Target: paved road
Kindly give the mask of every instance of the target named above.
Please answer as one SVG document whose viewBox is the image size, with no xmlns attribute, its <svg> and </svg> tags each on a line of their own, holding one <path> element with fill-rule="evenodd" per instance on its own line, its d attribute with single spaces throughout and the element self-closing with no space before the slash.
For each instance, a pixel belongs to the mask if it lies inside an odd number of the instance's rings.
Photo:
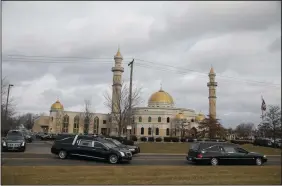
<svg viewBox="0 0 282 186">
<path fill-rule="evenodd" d="M 2 153 L 2 165 L 9 166 L 38 166 L 42 165 L 53 166 L 68 165 L 79 166 L 88 165 L 92 166 L 97 165 L 110 165 L 104 162 L 99 162 L 91 160 L 84 160 L 76 158 L 69 159 L 63 160 L 58 159 L 58 158 L 50 153 L 50 145 L 40 141 L 36 141 L 27 145 L 26 152 L 23 153 L 19 152 L 6 152 Z M 130 163 L 124 163 L 120 166 L 141 165 L 180 165 L 185 166 L 194 165 L 187 162 L 184 155 L 160 155 L 162 156 L 156 155 L 135 155 Z M 281 165 L 281 156 L 271 156 L 267 158 L 270 160 L 264 165 Z"/>
</svg>

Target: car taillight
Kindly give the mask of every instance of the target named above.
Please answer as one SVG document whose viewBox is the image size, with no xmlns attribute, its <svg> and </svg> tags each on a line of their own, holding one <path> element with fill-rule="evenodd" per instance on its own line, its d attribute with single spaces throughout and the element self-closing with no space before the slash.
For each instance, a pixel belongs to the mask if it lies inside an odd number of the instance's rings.
<svg viewBox="0 0 282 186">
<path fill-rule="evenodd" d="M 198 158 L 202 158 L 203 157 L 202 154 L 198 154 L 197 157 Z"/>
</svg>

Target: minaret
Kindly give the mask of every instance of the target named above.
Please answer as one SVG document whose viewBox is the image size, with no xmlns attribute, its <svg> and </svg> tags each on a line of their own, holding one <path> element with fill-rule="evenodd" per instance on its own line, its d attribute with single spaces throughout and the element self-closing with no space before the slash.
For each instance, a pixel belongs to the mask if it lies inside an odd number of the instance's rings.
<svg viewBox="0 0 282 186">
<path fill-rule="evenodd" d="M 212 66 L 210 70 L 208 77 L 209 75 L 209 83 L 208 81 L 207 85 L 209 88 L 209 114 L 210 118 L 216 119 L 216 92 L 217 82 L 215 82 L 215 77 L 216 75 Z"/>
<path fill-rule="evenodd" d="M 117 113 L 119 110 L 118 104 L 120 103 L 121 92 L 122 86 L 122 73 L 124 72 L 124 68 L 122 66 L 122 62 L 123 58 L 120 52 L 120 48 L 118 48 L 118 50 L 115 56 L 114 57 L 115 63 L 113 68 L 112 66 L 113 77 L 112 94 L 112 113 Z"/>
</svg>

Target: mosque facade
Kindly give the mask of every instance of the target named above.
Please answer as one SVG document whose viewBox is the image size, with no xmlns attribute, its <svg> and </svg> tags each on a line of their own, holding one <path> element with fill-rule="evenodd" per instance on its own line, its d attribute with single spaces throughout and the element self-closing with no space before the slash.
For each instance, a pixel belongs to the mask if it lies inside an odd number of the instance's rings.
<svg viewBox="0 0 282 186">
<path fill-rule="evenodd" d="M 202 113 L 196 113 L 195 110 L 187 108 L 178 108 L 176 107 L 172 96 L 161 88 L 151 95 L 149 99 L 146 107 L 138 107 L 132 108 L 132 120 L 130 128 L 124 128 L 121 133 L 125 136 L 127 132 L 138 137 L 147 136 L 161 137 L 178 136 L 188 136 L 193 137 L 197 134 L 199 124 L 206 116 Z M 58 100 L 51 105 L 50 114 L 47 116 L 41 116 L 36 119 L 34 124 L 33 131 L 37 132 L 60 133 L 94 134 L 100 134 L 117 135 L 117 128 L 113 127 L 112 113 L 117 112 L 114 105 L 116 105 L 121 94 L 122 84 L 122 75 L 124 71 L 122 64 L 123 58 L 118 48 L 118 51 L 114 57 L 114 66 L 111 70 L 113 73 L 112 108 L 111 113 L 92 113 L 90 118 L 85 117 L 85 113 L 69 111 L 65 110 L 63 104 Z M 213 117 L 216 113 L 216 101 L 215 90 L 217 85 L 214 81 L 215 74 L 212 67 L 209 74 L 210 82 L 208 83 L 209 91 L 209 110 Z"/>
</svg>

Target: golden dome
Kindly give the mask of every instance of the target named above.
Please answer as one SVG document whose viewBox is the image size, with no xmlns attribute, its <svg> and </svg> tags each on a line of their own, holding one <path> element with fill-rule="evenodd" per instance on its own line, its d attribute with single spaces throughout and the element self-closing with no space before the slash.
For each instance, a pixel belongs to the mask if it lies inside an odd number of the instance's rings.
<svg viewBox="0 0 282 186">
<path fill-rule="evenodd" d="M 184 119 L 185 117 L 183 113 L 178 113 L 175 118 L 181 120 L 179 119 Z"/>
<path fill-rule="evenodd" d="M 200 113 L 195 117 L 196 121 L 201 121 L 205 119 L 205 115 L 202 113 Z"/>
<path fill-rule="evenodd" d="M 56 102 L 52 104 L 51 109 L 52 110 L 63 110 L 64 108 L 62 104 L 61 104 L 59 100 L 56 101 Z"/>
<path fill-rule="evenodd" d="M 153 103 L 169 104 L 174 104 L 173 97 L 172 99 L 171 95 L 166 92 L 162 90 L 157 91 L 159 92 L 155 92 L 154 95 L 153 93 L 149 99 L 149 104 L 151 103 L 155 104 Z"/>
</svg>

